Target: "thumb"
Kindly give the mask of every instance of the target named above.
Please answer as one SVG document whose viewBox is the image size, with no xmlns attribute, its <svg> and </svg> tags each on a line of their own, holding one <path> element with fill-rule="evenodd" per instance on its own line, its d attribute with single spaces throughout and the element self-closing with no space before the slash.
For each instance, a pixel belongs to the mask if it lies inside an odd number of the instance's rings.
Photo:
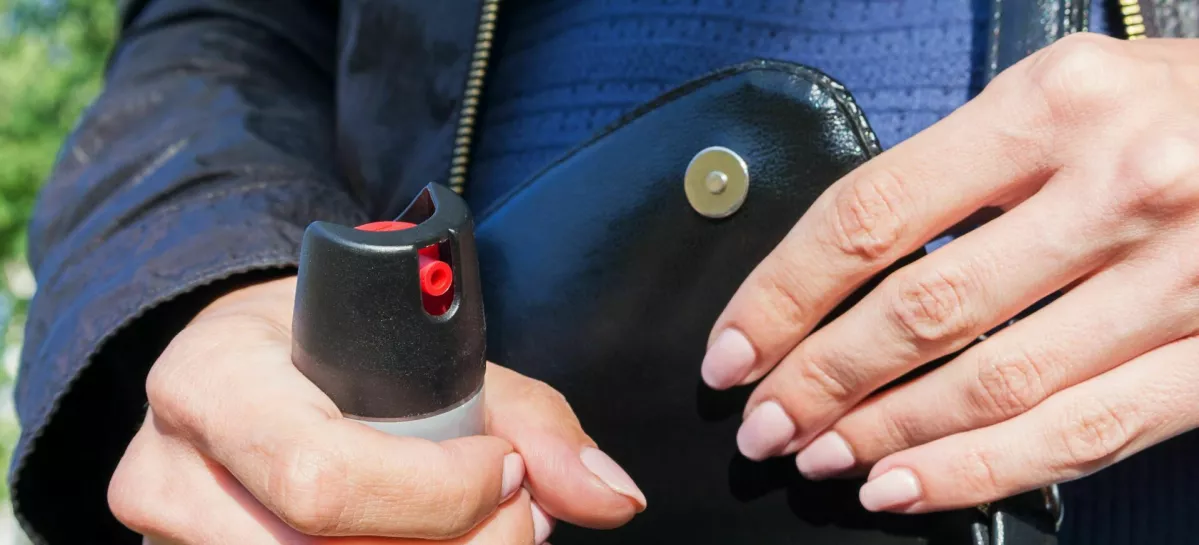
<svg viewBox="0 0 1199 545">
<path fill-rule="evenodd" d="M 646 507 L 646 498 L 629 475 L 614 461 L 600 450 L 583 429 L 564 397 L 547 384 L 490 363 L 486 377 L 486 402 L 488 417 L 488 433 L 509 441 L 525 460 L 526 483 L 538 505 L 550 516 L 583 527 L 605 529 L 621 526 Z"/>
</svg>

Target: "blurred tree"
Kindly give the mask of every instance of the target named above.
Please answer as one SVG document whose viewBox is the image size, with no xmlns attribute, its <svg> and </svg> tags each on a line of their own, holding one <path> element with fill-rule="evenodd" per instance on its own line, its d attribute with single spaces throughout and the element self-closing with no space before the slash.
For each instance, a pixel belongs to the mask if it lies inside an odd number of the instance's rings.
<svg viewBox="0 0 1199 545">
<path fill-rule="evenodd" d="M 26 228 L 38 190 L 50 172 L 62 142 L 82 112 L 100 90 L 102 74 L 116 31 L 116 8 L 112 0 L 0 0 L 0 267 L 0 346 L 5 364 L 0 369 L 0 385 L 8 385 L 19 346 L 27 301 L 32 292 L 32 280 L 25 265 Z M 17 429 L 10 412 L 0 414 L 0 462 L 7 468 Z M 7 499 L 7 487 L 0 487 L 0 499 Z"/>
<path fill-rule="evenodd" d="M 6 258 L 22 257 L 24 253 L 26 225 L 37 190 L 48 175 L 63 139 L 83 110 L 99 91 L 101 74 L 114 36 L 116 17 L 114 3 L 101 0 L 0 0 L 0 111 L 0 254 Z"/>
</svg>

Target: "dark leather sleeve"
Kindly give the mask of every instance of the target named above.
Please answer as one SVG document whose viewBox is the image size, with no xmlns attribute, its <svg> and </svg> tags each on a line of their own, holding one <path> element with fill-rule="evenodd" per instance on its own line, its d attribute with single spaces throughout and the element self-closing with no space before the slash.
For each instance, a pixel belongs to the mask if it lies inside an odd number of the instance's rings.
<svg viewBox="0 0 1199 545">
<path fill-rule="evenodd" d="M 316 219 L 352 224 L 365 218 L 361 206 L 350 197 L 333 165 L 333 126 L 337 7 L 332 0 L 155 0 L 129 3 L 124 11 L 122 36 L 108 69 L 106 88 L 63 147 L 55 171 L 41 195 L 30 230 L 29 257 L 39 288 L 31 306 L 16 398 L 23 431 L 10 473 L 17 514 L 34 541 L 53 543 L 137 542 L 110 514 L 106 502 L 107 480 L 145 413 L 144 374 L 163 346 L 205 302 L 236 285 L 287 272 L 295 264 L 304 227 Z"/>
</svg>

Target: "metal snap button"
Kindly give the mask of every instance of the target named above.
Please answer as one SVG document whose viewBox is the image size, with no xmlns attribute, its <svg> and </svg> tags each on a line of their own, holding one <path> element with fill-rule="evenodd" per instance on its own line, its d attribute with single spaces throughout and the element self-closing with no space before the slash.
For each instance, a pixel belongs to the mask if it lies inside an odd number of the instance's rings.
<svg viewBox="0 0 1199 545">
<path fill-rule="evenodd" d="M 704 149 L 694 156 L 687 169 L 684 179 L 685 193 L 693 209 L 703 216 L 716 219 L 728 217 L 737 211 L 743 204 L 747 195 L 749 186 L 749 175 L 747 165 L 741 156 L 728 148 L 716 146 Z"/>
</svg>

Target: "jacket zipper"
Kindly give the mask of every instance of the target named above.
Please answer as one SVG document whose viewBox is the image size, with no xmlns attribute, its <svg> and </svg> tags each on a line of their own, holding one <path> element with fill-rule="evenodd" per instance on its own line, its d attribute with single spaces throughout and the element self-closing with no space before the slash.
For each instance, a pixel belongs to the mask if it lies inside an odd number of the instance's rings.
<svg viewBox="0 0 1199 545">
<path fill-rule="evenodd" d="M 448 182 L 449 188 L 460 195 L 464 192 L 465 187 L 482 92 L 488 70 L 494 38 L 500 0 L 482 0 L 482 4 L 475 42 L 456 130 Z"/>
<path fill-rule="evenodd" d="M 1119 0 L 1121 19 L 1127 40 L 1136 40 L 1148 38 L 1146 23 L 1146 11 L 1143 7 L 1140 0 Z"/>
</svg>

